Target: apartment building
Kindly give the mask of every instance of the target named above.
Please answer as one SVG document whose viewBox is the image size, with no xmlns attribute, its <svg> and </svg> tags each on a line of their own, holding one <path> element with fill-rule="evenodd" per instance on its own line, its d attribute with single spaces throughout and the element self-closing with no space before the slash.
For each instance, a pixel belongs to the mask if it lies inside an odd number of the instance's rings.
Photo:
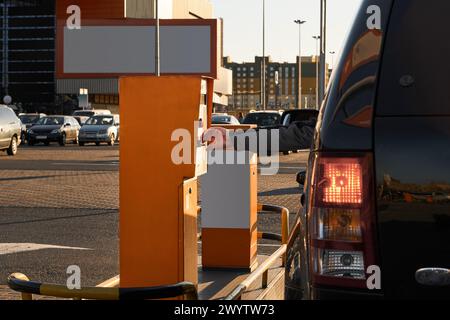
<svg viewBox="0 0 450 320">
<path fill-rule="evenodd" d="M 241 63 L 233 62 L 230 57 L 224 57 L 224 67 L 233 71 L 233 93 L 229 100 L 229 110 L 243 110 L 243 111 L 260 109 L 262 105 L 262 74 L 263 58 L 257 56 L 253 62 L 245 62 Z M 295 63 L 283 62 L 278 62 L 272 61 L 271 57 L 266 57 L 266 104 L 268 108 L 273 110 L 299 108 L 299 57 Z M 314 108 L 316 104 L 317 72 L 317 57 L 313 56 L 311 57 L 302 57 L 302 95 L 301 108 Z"/>
</svg>

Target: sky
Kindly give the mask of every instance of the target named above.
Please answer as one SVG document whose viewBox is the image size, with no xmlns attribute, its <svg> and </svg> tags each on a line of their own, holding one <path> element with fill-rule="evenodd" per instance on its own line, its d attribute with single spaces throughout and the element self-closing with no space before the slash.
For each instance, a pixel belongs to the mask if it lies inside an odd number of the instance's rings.
<svg viewBox="0 0 450 320">
<path fill-rule="evenodd" d="M 285 62 L 294 62 L 299 50 L 299 29 L 294 20 L 299 19 L 308 21 L 302 27 L 302 56 L 316 55 L 316 41 L 312 37 L 320 34 L 320 0 L 266 0 L 266 55 L 270 55 L 274 61 Z M 215 18 L 224 18 L 224 56 L 230 56 L 234 62 L 252 62 L 256 54 L 262 56 L 262 0 L 212 0 Z M 342 46 L 357 10 L 363 0 L 328 0 L 328 15 L 327 52 L 335 51 L 338 55 Z M 328 54 L 327 60 L 330 64 L 333 58 Z"/>
</svg>

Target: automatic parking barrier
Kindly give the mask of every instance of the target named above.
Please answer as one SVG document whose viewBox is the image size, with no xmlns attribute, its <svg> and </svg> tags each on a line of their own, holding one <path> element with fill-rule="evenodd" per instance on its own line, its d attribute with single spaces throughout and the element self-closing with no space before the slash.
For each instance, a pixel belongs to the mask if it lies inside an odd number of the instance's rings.
<svg viewBox="0 0 450 320">
<path fill-rule="evenodd" d="M 8 277 L 8 286 L 13 290 L 22 293 L 22 300 L 32 300 L 32 295 L 37 295 L 69 299 L 106 300 L 148 300 L 165 299 L 183 297 L 187 300 L 198 300 L 197 288 L 194 284 L 187 282 L 182 282 L 174 285 L 142 288 L 125 288 L 103 287 L 88 287 L 77 290 L 69 290 L 66 286 L 40 283 L 32 281 L 25 275 L 18 273 L 14 273 Z M 104 284 L 112 286 L 117 285 L 118 278 L 115 278 Z"/>
<path fill-rule="evenodd" d="M 243 270 L 249 273 L 256 268 L 257 260 L 257 154 L 249 152 L 224 149 L 226 150 L 209 150 L 208 155 L 209 162 L 207 174 L 201 178 L 202 190 L 201 194 L 202 210 L 201 224 L 202 228 L 202 268 L 207 269 L 214 269 Z"/>
<path fill-rule="evenodd" d="M 202 138 L 212 113 L 213 101 L 213 79 L 204 79 L 194 76 L 165 76 L 159 77 L 132 76 L 120 78 L 121 145 L 120 154 L 120 265 L 121 287 L 154 286 L 183 282 L 198 283 L 197 237 L 197 192 L 198 188 L 197 179 L 206 172 L 207 166 L 206 144 Z M 173 115 L 170 123 L 155 123 L 152 127 L 152 133 L 137 146 L 134 138 L 142 134 L 142 128 L 148 120 L 141 113 L 150 109 L 156 114 Z M 179 90 L 174 95 L 174 88 L 183 88 Z"/>
</svg>

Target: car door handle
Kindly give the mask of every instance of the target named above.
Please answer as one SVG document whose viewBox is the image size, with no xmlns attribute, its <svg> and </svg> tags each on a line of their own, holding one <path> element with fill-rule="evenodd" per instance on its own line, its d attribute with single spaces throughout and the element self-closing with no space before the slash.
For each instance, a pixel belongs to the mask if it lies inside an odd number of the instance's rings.
<svg viewBox="0 0 450 320">
<path fill-rule="evenodd" d="M 418 283 L 426 286 L 441 287 L 450 286 L 450 270 L 445 268 L 424 268 L 416 271 L 415 278 Z"/>
</svg>

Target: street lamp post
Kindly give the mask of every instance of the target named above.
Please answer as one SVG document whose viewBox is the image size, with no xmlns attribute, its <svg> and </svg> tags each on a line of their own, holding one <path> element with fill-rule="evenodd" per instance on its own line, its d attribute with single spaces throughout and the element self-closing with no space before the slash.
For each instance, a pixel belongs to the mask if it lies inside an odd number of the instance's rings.
<svg viewBox="0 0 450 320">
<path fill-rule="evenodd" d="M 301 20 L 299 19 L 294 21 L 294 23 L 298 24 L 299 28 L 299 67 L 298 69 L 299 73 L 298 84 L 298 91 L 299 89 L 298 96 L 298 108 L 302 110 L 302 49 L 301 32 L 301 28 L 303 24 L 307 22 L 308 21 Z"/>
<path fill-rule="evenodd" d="M 159 77 L 161 73 L 160 66 L 160 29 L 159 8 L 159 0 L 155 0 L 155 16 L 156 20 L 155 37 L 155 73 L 157 77 Z"/>
<path fill-rule="evenodd" d="M 320 74 L 319 65 L 319 40 L 322 38 L 319 36 L 313 36 L 313 37 L 316 41 L 316 59 L 315 57 L 316 63 L 316 108 L 318 111 L 319 107 L 319 93 L 320 77 L 319 72 Z"/>
<path fill-rule="evenodd" d="M 265 4 L 265 0 L 263 0 L 263 47 L 262 76 L 262 105 L 264 112 L 266 109 L 266 68 L 265 49 Z"/>
<path fill-rule="evenodd" d="M 325 95 L 326 64 L 326 44 L 327 22 L 327 0 L 321 0 L 320 13 L 320 61 L 319 80 L 319 84 L 318 99 L 319 97 L 318 105 L 321 105 Z"/>
</svg>

